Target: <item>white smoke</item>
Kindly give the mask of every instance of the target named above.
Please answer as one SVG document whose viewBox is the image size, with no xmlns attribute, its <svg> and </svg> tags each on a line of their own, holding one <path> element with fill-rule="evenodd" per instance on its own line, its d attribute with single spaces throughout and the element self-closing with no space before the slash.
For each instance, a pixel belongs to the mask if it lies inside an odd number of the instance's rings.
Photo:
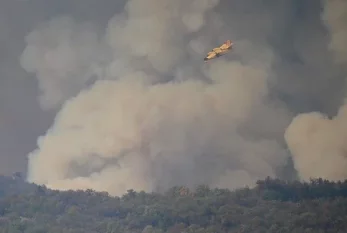
<svg viewBox="0 0 347 233">
<path fill-rule="evenodd" d="M 344 180 L 347 176 L 347 148 L 346 143 L 347 129 L 346 124 L 347 110 L 347 106 L 343 106 L 337 116 L 333 119 L 329 119 L 322 114 L 316 113 L 302 114 L 296 117 L 286 131 L 286 137 L 288 145 L 293 155 L 295 166 L 299 172 L 301 179 L 308 180 L 311 178 L 322 178 L 332 180 Z"/>
<path fill-rule="evenodd" d="M 347 178 L 347 142 L 346 138 L 347 134 L 347 110 L 347 105 L 343 105 L 339 110 L 337 116 L 331 119 L 321 113 L 316 112 L 301 114 L 295 117 L 286 131 L 285 136 L 286 141 L 293 156 L 295 168 L 298 170 L 300 178 L 304 180 L 321 177 L 326 179 L 335 180 L 342 180 Z M 347 2 L 343 0 L 328 0 L 324 2 L 324 9 L 322 18 L 330 33 L 330 40 L 329 47 L 333 53 L 335 61 L 339 64 L 347 64 L 347 28 L 345 24 L 347 20 Z"/>
<path fill-rule="evenodd" d="M 187 2 L 183 0 L 129 0 L 123 13 L 114 16 L 108 23 L 105 36 L 99 38 L 92 29 L 77 30 L 84 27 L 66 18 L 54 20 L 33 32 L 28 38 L 28 45 L 22 56 L 22 63 L 27 71 L 36 71 L 43 93 L 42 99 L 43 107 L 64 103 L 53 124 L 45 136 L 38 139 L 38 149 L 29 154 L 29 181 L 59 189 L 86 189 L 105 190 L 115 195 L 122 194 L 128 189 L 151 191 L 164 190 L 174 185 L 186 185 L 191 187 L 200 184 L 230 188 L 235 188 L 245 185 L 253 185 L 257 179 L 276 175 L 276 169 L 284 163 L 287 154 L 278 137 L 282 135 L 289 118 L 286 109 L 269 101 L 267 81 L 271 73 L 271 65 L 275 57 L 266 46 L 257 46 L 246 40 L 236 41 L 240 46 L 234 53 L 247 58 L 248 62 L 228 61 L 225 56 L 203 66 L 203 53 L 212 47 L 202 35 L 212 27 L 207 21 L 208 14 L 219 2 L 214 0 L 196 0 Z M 97 68 L 98 80 L 90 88 L 82 91 L 74 97 L 69 98 L 85 87 L 94 63 Z M 190 55 L 199 56 L 198 63 L 190 60 Z M 75 89 L 64 89 L 74 84 Z M 49 53 L 53 60 L 46 60 Z M 51 38 L 56 44 L 50 46 Z M 80 44 L 81 39 L 88 42 Z"/>
</svg>

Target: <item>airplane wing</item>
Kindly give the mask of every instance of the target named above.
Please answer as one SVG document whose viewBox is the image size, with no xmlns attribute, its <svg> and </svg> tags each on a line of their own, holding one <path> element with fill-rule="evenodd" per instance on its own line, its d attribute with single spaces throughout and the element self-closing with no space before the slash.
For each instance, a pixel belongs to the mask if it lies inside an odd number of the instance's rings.
<svg viewBox="0 0 347 233">
<path fill-rule="evenodd" d="M 222 52 L 222 49 L 220 48 L 214 48 L 212 51 L 216 53 L 217 53 L 217 54 Z"/>
<path fill-rule="evenodd" d="M 228 49 L 228 45 L 226 43 L 222 44 L 219 48 L 219 49 L 224 50 Z"/>
<path fill-rule="evenodd" d="M 222 44 L 219 48 L 222 50 L 226 50 L 231 48 L 232 44 L 231 40 L 227 40 L 226 42 Z"/>
</svg>

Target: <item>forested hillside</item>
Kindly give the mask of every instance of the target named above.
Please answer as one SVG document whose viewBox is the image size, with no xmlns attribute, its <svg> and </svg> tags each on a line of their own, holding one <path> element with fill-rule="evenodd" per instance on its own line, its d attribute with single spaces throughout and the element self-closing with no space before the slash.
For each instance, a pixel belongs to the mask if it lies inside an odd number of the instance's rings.
<svg viewBox="0 0 347 233">
<path fill-rule="evenodd" d="M 0 177 L 0 191 L 1 195 L 0 208 L 0 232 L 17 233 L 21 232 L 30 233 L 66 233 L 101 233 L 132 232 L 146 233 L 163 232 L 178 233 L 183 232 L 190 233 L 197 232 L 201 233 L 226 232 L 234 233 L 238 232 L 291 233 L 295 232 L 316 233 L 324 232 L 345 233 L 347 229 L 347 181 L 337 183 L 325 181 L 321 179 L 313 180 L 309 183 L 289 182 L 269 178 L 265 180 L 258 181 L 256 187 L 252 189 L 246 188 L 235 191 L 224 189 L 211 189 L 205 186 L 200 186 L 193 190 L 183 187 L 174 187 L 163 194 L 130 191 L 121 197 L 112 197 L 105 193 L 96 192 L 92 190 L 82 191 L 54 191 L 44 187 L 26 183 L 19 179 Z"/>
</svg>

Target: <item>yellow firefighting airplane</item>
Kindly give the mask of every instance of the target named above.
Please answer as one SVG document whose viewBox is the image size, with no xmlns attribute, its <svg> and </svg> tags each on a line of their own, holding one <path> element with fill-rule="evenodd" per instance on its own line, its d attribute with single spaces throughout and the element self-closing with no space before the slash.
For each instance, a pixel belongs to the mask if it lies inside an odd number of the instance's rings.
<svg viewBox="0 0 347 233">
<path fill-rule="evenodd" d="M 213 48 L 212 51 L 208 52 L 207 56 L 204 59 L 205 63 L 206 62 L 209 60 L 213 59 L 217 57 L 219 57 L 229 52 L 232 48 L 233 43 L 230 41 L 232 40 L 228 40 L 219 47 Z"/>
</svg>

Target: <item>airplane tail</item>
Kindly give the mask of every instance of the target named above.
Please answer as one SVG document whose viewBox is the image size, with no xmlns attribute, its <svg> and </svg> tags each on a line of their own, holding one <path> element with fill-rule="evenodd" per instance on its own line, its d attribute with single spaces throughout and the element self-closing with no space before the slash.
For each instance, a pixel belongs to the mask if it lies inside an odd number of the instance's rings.
<svg viewBox="0 0 347 233">
<path fill-rule="evenodd" d="M 232 45 L 232 44 L 231 40 L 227 40 L 226 43 L 226 44 L 228 47 Z"/>
</svg>

